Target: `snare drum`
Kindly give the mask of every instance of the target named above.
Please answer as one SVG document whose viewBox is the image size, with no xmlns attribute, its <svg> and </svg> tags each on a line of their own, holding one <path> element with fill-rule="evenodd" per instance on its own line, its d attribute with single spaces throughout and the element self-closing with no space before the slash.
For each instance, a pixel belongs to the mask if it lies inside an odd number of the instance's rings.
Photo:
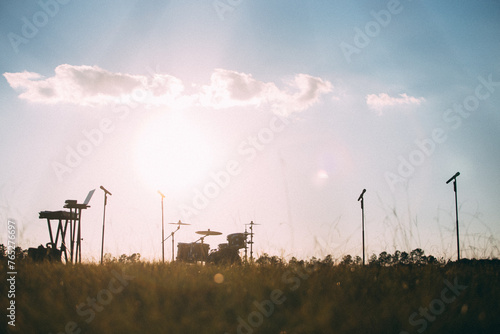
<svg viewBox="0 0 500 334">
<path fill-rule="evenodd" d="M 229 234 L 227 237 L 228 243 L 230 248 L 236 248 L 240 249 L 241 248 L 245 248 L 246 242 L 246 237 L 244 233 L 236 233 L 232 234 Z"/>
</svg>

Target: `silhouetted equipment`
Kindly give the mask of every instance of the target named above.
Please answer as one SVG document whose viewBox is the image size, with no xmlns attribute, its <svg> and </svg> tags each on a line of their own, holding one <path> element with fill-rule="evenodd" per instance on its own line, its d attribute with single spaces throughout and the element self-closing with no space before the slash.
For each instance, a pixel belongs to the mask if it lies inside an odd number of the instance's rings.
<svg viewBox="0 0 500 334">
<path fill-rule="evenodd" d="M 29 248 L 28 251 L 28 257 L 32 259 L 35 262 L 42 262 L 46 260 L 50 261 L 61 262 L 61 258 L 62 252 L 60 249 L 54 248 L 50 245 L 52 244 L 48 242 L 45 248 L 42 244 L 37 248 Z"/>
<path fill-rule="evenodd" d="M 248 234 L 245 229 L 245 233 L 246 235 L 250 235 L 250 241 L 246 243 L 250 245 L 250 261 L 253 261 L 253 234 L 254 236 L 253 230 L 253 226 L 255 225 L 259 225 L 261 224 L 257 224 L 252 221 L 248 224 L 245 224 L 246 226 L 249 225 L 250 231 Z M 247 247 L 245 244 L 245 261 L 247 261 L 246 255 L 247 251 Z"/>
<path fill-rule="evenodd" d="M 208 254 L 210 246 L 208 244 L 200 243 L 192 242 L 194 243 L 178 243 L 178 247 L 177 260 L 180 261 L 188 262 L 207 261 L 208 257 Z"/>
<path fill-rule="evenodd" d="M 164 240 L 165 242 L 164 233 L 164 208 L 163 204 L 165 196 L 164 194 L 159 191 L 158 192 L 161 197 L 161 202 L 162 220 L 162 261 L 164 264 Z M 172 253 L 173 254 L 173 250 Z M 173 257 L 173 255 L 171 256 Z"/>
<path fill-rule="evenodd" d="M 195 233 L 202 236 L 194 242 L 190 243 L 178 243 L 177 261 L 190 262 L 199 262 L 197 261 L 219 264 L 223 263 L 228 264 L 238 264 L 242 262 L 238 251 L 243 248 L 245 249 L 245 261 L 246 259 L 247 244 L 252 245 L 253 241 L 253 225 L 259 225 L 252 222 L 249 224 L 252 232 L 248 233 L 245 226 L 245 233 L 232 233 L 227 236 L 227 243 L 222 243 L 218 245 L 218 249 L 214 249 L 209 253 L 210 246 L 204 243 L 204 239 L 209 236 L 221 235 L 222 233 L 208 229 L 203 231 L 196 231 Z M 178 229 L 182 225 L 188 225 L 179 221 L 178 223 L 170 223 L 178 225 Z M 248 235 L 251 235 L 251 241 L 247 242 Z"/>
<path fill-rule="evenodd" d="M 363 261 L 363 265 L 365 265 L 365 235 L 364 237 L 365 232 L 364 228 L 365 224 L 364 219 L 364 195 L 366 191 L 364 188 L 357 200 L 361 202 L 362 218 L 362 243 Z"/>
<path fill-rule="evenodd" d="M 168 224 L 177 225 L 192 225 L 190 224 L 184 223 L 179 220 L 177 223 L 170 223 Z"/>
<path fill-rule="evenodd" d="M 209 229 L 206 231 L 198 231 L 194 233 L 204 235 L 194 242 L 190 243 L 178 243 L 178 250 L 177 259 L 178 261 L 193 262 L 201 261 L 206 262 L 208 258 L 208 254 L 210 246 L 208 244 L 204 244 L 204 237 L 218 235 L 223 234 L 220 232 L 212 231 Z M 179 229 L 181 225 L 187 225 L 179 221 L 177 224 Z M 198 243 L 199 240 L 202 243 Z"/>
<path fill-rule="evenodd" d="M 228 246 L 228 244 L 220 244 L 219 249 L 211 252 L 208 256 L 208 262 L 216 264 L 241 264 L 241 259 L 239 255 L 239 249 L 237 248 Z M 225 245 L 221 249 L 220 245 Z"/>
<path fill-rule="evenodd" d="M 239 255 L 239 250 L 246 247 L 246 240 L 248 233 L 234 233 L 228 235 L 227 238 L 228 243 L 224 243 L 217 245 L 219 246 L 218 250 L 213 250 L 208 257 L 208 262 L 216 264 L 237 264 L 241 263 L 241 259 Z"/>
<path fill-rule="evenodd" d="M 227 236 L 228 244 L 229 247 L 242 248 L 244 248 L 246 245 L 246 237 L 245 233 L 233 233 L 235 234 L 230 234 Z"/>
<path fill-rule="evenodd" d="M 206 231 L 196 231 L 196 233 L 202 235 L 206 236 L 221 235 L 222 233 L 220 232 L 212 231 L 209 229 Z"/>
<path fill-rule="evenodd" d="M 449 179 L 446 183 L 447 184 L 453 181 L 455 197 L 456 217 L 456 221 L 457 241 L 457 257 L 459 261 L 460 259 L 460 253 L 459 234 L 459 225 L 458 212 L 457 193 L 457 186 L 456 179 L 460 174 L 460 172 L 457 172 L 456 174 Z"/>
<path fill-rule="evenodd" d="M 76 200 L 66 200 L 64 207 L 70 211 L 43 211 L 39 212 L 39 219 L 47 219 L 50 241 L 45 249 L 43 246 L 36 248 L 30 248 L 29 253 L 34 260 L 41 260 L 45 259 L 54 260 L 58 257 L 60 262 L 63 252 L 66 263 L 70 262 L 73 263 L 81 262 L 81 211 L 90 207 L 88 204 L 95 190 L 89 192 L 84 202 L 79 205 Z M 57 221 L 57 228 L 55 238 L 52 229 L 52 221 Z M 69 234 L 69 240 L 66 238 Z"/>
<path fill-rule="evenodd" d="M 100 190 L 101 188 L 104 192 L 104 202 L 103 221 L 102 239 L 101 252 L 101 265 L 103 262 L 103 255 L 104 241 L 105 223 L 105 218 L 107 199 L 107 195 L 109 195 L 111 196 L 112 194 L 102 186 L 100 186 Z"/>
<path fill-rule="evenodd" d="M 181 226 L 185 225 L 189 225 L 191 224 L 184 223 L 180 220 L 176 223 L 170 223 L 168 224 L 176 225 L 178 225 L 177 226 L 176 230 L 172 231 L 170 235 L 166 238 L 162 240 L 162 247 L 165 240 L 166 241 L 170 236 L 172 239 L 172 263 L 174 260 L 174 234 L 179 230 Z M 162 226 L 162 230 L 163 232 L 163 228 Z M 162 235 L 163 237 L 163 233 L 162 231 Z"/>
</svg>

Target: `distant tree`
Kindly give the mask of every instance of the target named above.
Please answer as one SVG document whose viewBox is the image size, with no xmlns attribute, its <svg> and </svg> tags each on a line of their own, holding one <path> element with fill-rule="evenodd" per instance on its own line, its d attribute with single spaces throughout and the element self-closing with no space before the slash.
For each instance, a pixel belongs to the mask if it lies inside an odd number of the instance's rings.
<svg viewBox="0 0 500 334">
<path fill-rule="evenodd" d="M 410 252 L 411 263 L 419 265 L 424 264 L 427 262 L 426 257 L 423 250 L 419 248 L 417 248 Z"/>
<path fill-rule="evenodd" d="M 282 259 L 275 255 L 270 258 L 270 264 L 275 266 L 278 265 L 282 265 L 283 263 Z"/>
<path fill-rule="evenodd" d="M 15 250 L 15 256 L 17 260 L 22 260 L 26 258 L 27 258 L 27 250 L 23 250 L 21 247 L 16 247 Z"/>
<path fill-rule="evenodd" d="M 300 267 L 304 266 L 304 260 L 298 260 L 294 257 L 292 257 L 289 262 L 289 265 L 294 266 L 302 266 Z"/>
<path fill-rule="evenodd" d="M 270 258 L 270 257 L 267 253 L 263 253 L 256 261 L 257 264 L 262 265 L 269 265 L 271 263 Z"/>
<path fill-rule="evenodd" d="M 352 264 L 353 264 L 354 260 L 353 262 L 352 256 L 348 254 L 348 255 L 343 256 L 342 260 L 340 264 L 343 265 L 348 266 Z"/>
<path fill-rule="evenodd" d="M 392 258 L 390 254 L 389 254 L 385 251 L 384 251 L 380 253 L 378 259 L 378 264 L 382 266 L 387 266 L 391 265 L 391 260 Z"/>
<path fill-rule="evenodd" d="M 427 256 L 427 264 L 432 264 L 430 265 L 438 264 L 439 262 L 434 256 L 430 255 L 431 256 Z"/>
<path fill-rule="evenodd" d="M 409 256 L 407 252 L 401 252 L 400 257 L 399 263 L 405 265 L 409 264 L 410 262 Z"/>
<path fill-rule="evenodd" d="M 379 264 L 377 257 L 375 254 L 372 254 L 369 259 L 368 262 L 371 265 L 375 265 Z"/>
<path fill-rule="evenodd" d="M 359 265 L 363 264 L 362 263 L 362 258 L 360 256 L 356 256 L 354 259 L 354 264 Z"/>
<path fill-rule="evenodd" d="M 105 253 L 103 257 L 103 262 L 106 263 L 110 263 L 117 262 L 117 259 L 114 257 L 109 253 Z"/>
<path fill-rule="evenodd" d="M 0 244 L 0 259 L 3 258 L 7 257 L 6 256 L 6 247 L 2 244 Z"/>
<path fill-rule="evenodd" d="M 398 250 L 396 250 L 392 256 L 391 262 L 393 265 L 397 265 L 400 264 L 401 256 L 401 252 Z"/>
<path fill-rule="evenodd" d="M 141 253 L 134 253 L 127 258 L 128 262 L 133 263 L 140 262 L 141 255 L 139 254 Z"/>
<path fill-rule="evenodd" d="M 126 254 L 122 254 L 118 259 L 118 262 L 123 263 L 132 263 L 139 262 L 140 260 L 140 254 L 138 253 L 134 253 L 128 256 Z"/>
<path fill-rule="evenodd" d="M 307 263 L 308 267 L 316 267 L 319 263 L 320 262 L 317 258 L 313 256 Z"/>
<path fill-rule="evenodd" d="M 332 266 L 334 265 L 334 261 L 331 255 L 327 255 L 321 262 L 322 265 L 325 266 Z"/>
</svg>

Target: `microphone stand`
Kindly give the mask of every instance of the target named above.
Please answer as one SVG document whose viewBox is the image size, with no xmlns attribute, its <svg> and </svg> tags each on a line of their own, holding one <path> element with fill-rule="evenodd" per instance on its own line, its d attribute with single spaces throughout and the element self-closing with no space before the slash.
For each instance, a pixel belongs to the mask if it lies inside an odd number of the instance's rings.
<svg viewBox="0 0 500 334">
<path fill-rule="evenodd" d="M 161 201 L 162 219 L 162 261 L 164 264 L 164 240 L 165 242 L 164 235 L 164 208 L 163 204 L 165 196 L 159 191 L 158 192 L 161 196 Z"/>
<path fill-rule="evenodd" d="M 367 191 L 364 188 L 358 199 L 361 203 L 362 217 L 362 241 L 363 259 L 363 265 L 365 265 L 365 235 L 364 237 L 365 232 L 364 228 L 365 222 L 364 223 L 365 218 L 364 211 L 364 193 Z"/>
<path fill-rule="evenodd" d="M 455 195 L 455 199 L 456 217 L 456 221 L 457 241 L 457 256 L 459 262 L 460 260 L 460 253 L 459 234 L 459 225 L 458 212 L 457 193 L 457 186 L 456 179 L 460 174 L 458 171 L 456 174 L 449 179 L 446 183 L 447 184 L 453 180 L 454 191 Z"/>
<path fill-rule="evenodd" d="M 108 193 L 111 197 L 112 194 L 102 186 L 99 187 L 104 191 L 105 196 L 104 197 L 104 203 L 103 222 L 102 238 L 101 253 L 101 266 L 103 263 L 103 253 L 104 241 L 105 223 L 105 217 L 106 211 L 107 197 Z"/>
</svg>

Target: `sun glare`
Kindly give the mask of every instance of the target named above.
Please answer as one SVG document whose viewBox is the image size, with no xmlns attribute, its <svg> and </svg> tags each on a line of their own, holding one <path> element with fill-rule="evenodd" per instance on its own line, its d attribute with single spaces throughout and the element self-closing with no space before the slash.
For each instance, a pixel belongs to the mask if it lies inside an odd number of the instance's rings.
<svg viewBox="0 0 500 334">
<path fill-rule="evenodd" d="M 136 140 L 135 157 L 136 169 L 146 184 L 155 189 L 161 189 L 167 191 L 187 191 L 206 176 L 212 163 L 210 148 L 199 129 L 178 113 L 171 113 L 150 119 L 142 128 Z"/>
</svg>

